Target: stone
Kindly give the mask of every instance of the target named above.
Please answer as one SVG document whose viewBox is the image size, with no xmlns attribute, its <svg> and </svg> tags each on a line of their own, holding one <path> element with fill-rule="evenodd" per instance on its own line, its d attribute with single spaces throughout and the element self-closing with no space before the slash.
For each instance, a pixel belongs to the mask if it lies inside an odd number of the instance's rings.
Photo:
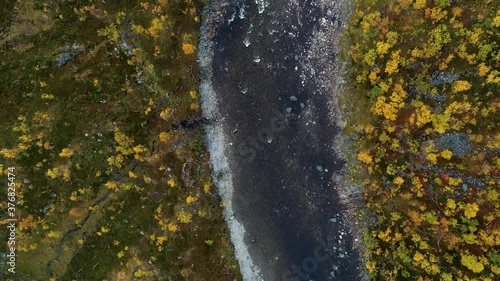
<svg viewBox="0 0 500 281">
<path fill-rule="evenodd" d="M 440 71 L 436 71 L 432 74 L 432 78 L 430 84 L 433 86 L 437 86 L 443 84 L 449 84 L 455 81 L 459 78 L 459 75 L 457 74 L 453 74 L 449 72 Z"/>
<path fill-rule="evenodd" d="M 74 55 L 71 53 L 63 53 L 62 55 L 57 58 L 56 59 L 59 68 L 60 67 L 61 67 L 74 58 Z"/>
<path fill-rule="evenodd" d="M 454 133 L 448 133 L 444 134 L 437 138 L 435 142 L 436 146 L 440 149 L 447 149 L 451 151 L 455 155 L 461 157 L 468 153 L 473 149 L 472 144 L 469 138 L 466 134 L 462 133 L 452 132 Z"/>
<path fill-rule="evenodd" d="M 338 29 L 340 26 L 340 22 L 338 20 L 334 20 L 333 24 L 333 28 L 336 29 Z"/>
</svg>

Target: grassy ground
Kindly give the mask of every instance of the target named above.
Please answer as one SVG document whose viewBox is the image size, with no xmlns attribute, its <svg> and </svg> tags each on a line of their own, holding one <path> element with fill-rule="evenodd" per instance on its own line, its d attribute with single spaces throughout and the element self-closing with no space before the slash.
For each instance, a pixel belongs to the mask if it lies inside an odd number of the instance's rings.
<svg viewBox="0 0 500 281">
<path fill-rule="evenodd" d="M 350 24 L 346 52 L 351 63 L 350 84 L 344 97 L 345 109 L 351 120 L 346 132 L 353 143 L 356 156 L 352 163 L 352 176 L 362 183 L 367 206 L 365 242 L 366 250 L 366 267 L 374 280 L 497 280 L 500 275 L 500 189 L 500 135 L 498 125 L 500 121 L 500 31 L 500 6 L 498 1 L 381 0 L 377 1 L 357 1 Z"/>
<path fill-rule="evenodd" d="M 20 0 L 3 3 L 0 18 L 0 55 L 0 104 L 0 162 L 1 170 L 7 172 L 9 167 L 15 167 L 17 204 L 16 215 L 19 220 L 16 239 L 18 256 L 15 275 L 8 275 L 6 263 L 2 262 L 0 277 L 23 280 L 133 280 L 240 280 L 238 268 L 221 213 L 222 205 L 211 182 L 208 155 L 203 146 L 201 127 L 171 129 L 184 120 L 197 118 L 200 114 L 197 84 L 196 46 L 202 1 L 60 1 Z M 0 190 L 1 198 L 7 198 L 7 188 Z M 0 246 L 3 252 L 8 241 L 1 239 Z M 7 231 L 5 226 L 1 228 L 3 238 Z M 6 200 L 2 200 L 2 208 L 6 208 Z"/>
</svg>

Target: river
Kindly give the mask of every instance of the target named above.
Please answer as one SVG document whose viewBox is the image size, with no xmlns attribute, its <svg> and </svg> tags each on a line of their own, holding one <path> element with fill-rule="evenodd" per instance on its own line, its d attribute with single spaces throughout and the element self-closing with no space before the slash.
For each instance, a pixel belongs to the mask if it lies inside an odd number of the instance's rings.
<svg viewBox="0 0 500 281">
<path fill-rule="evenodd" d="M 202 38 L 200 59 L 202 68 L 202 107 L 205 116 L 215 122 L 206 127 L 208 145 L 214 170 L 214 177 L 225 205 L 225 213 L 242 271 L 244 280 L 360 280 L 359 255 L 354 248 L 345 205 L 341 202 L 335 179 L 344 167 L 344 161 L 337 155 L 335 141 L 340 131 L 336 117 L 331 86 L 327 80 L 334 75 L 337 57 L 334 49 L 327 45 L 335 41 L 324 37 L 341 35 L 336 30 L 340 28 L 345 14 L 339 11 L 341 5 L 334 1 L 242 1 L 223 2 L 213 11 L 206 11 L 209 17 L 220 17 L 216 29 L 212 26 L 211 38 Z"/>
</svg>

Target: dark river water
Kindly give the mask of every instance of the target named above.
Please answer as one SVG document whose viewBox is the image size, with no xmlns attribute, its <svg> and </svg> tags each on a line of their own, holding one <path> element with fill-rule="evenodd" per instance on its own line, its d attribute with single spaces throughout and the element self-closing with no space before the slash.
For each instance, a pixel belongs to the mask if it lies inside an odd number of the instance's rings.
<svg viewBox="0 0 500 281">
<path fill-rule="evenodd" d="M 329 116 L 331 112 L 328 101 L 329 97 L 313 79 L 309 79 L 304 71 L 303 62 L 310 48 L 312 34 L 319 26 L 321 18 L 327 18 L 325 9 L 319 8 L 318 1 L 270 1 L 260 7 L 253 1 L 233 1 L 227 9 L 226 20 L 216 33 L 213 63 L 213 86 L 219 100 L 219 110 L 227 137 L 227 154 L 233 177 L 235 218 L 242 223 L 246 231 L 245 237 L 251 257 L 260 269 L 264 280 L 358 280 L 358 253 L 352 249 L 352 241 L 332 179 L 333 175 L 343 167 L 344 163 L 336 157 L 332 144 L 339 130 Z M 335 60 L 334 54 L 325 53 L 324 60 Z"/>
</svg>

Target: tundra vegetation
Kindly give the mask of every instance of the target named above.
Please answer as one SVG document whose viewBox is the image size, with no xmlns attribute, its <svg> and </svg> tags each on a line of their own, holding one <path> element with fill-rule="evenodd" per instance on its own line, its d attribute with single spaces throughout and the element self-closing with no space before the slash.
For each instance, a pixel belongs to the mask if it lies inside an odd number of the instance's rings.
<svg viewBox="0 0 500 281">
<path fill-rule="evenodd" d="M 124 0 L 103 1 L 87 0 L 17 0 L 0 4 L 0 95 L 0 169 L 5 173 L 10 166 L 16 168 L 16 214 L 18 218 L 16 276 L 8 275 L 5 262 L 1 263 L 1 279 L 14 278 L 24 280 L 240 280 L 239 270 L 222 216 L 222 204 L 211 181 L 211 170 L 202 139 L 202 128 L 177 126 L 185 120 L 196 120 L 200 115 L 196 53 L 201 9 L 205 3 L 201 0 L 152 0 L 148 1 Z M 7 187 L 0 190 L 2 211 L 6 209 Z M 7 251 L 6 239 L 0 239 L 1 252 Z M 4 238 L 7 230 L 3 219 L 1 231 Z"/>
<path fill-rule="evenodd" d="M 364 236 L 366 268 L 373 280 L 498 280 L 500 273 L 500 129 L 500 2 L 492 0 L 455 0 L 356 0 L 348 30 L 346 55 L 350 62 L 349 85 L 345 90 L 344 108 L 350 119 L 346 131 L 355 155 L 352 160 L 351 175 L 362 184 L 364 197 L 366 201 L 366 227 Z"/>
</svg>

